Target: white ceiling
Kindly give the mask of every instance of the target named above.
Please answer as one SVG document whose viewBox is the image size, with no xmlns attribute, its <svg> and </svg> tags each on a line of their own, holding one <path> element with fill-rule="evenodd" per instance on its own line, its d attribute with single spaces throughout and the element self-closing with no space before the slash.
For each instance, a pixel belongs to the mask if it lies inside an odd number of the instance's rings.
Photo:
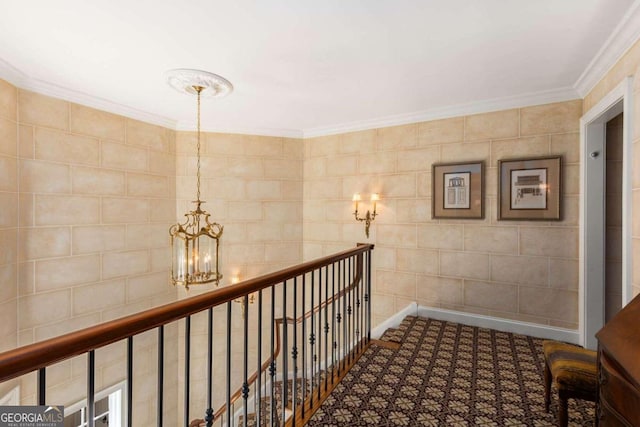
<svg viewBox="0 0 640 427">
<path fill-rule="evenodd" d="M 370 125 L 406 121 L 416 117 L 441 116 L 462 106 L 490 105 L 497 100 L 538 99 L 545 100 L 579 98 L 576 83 L 629 10 L 637 8 L 633 0 L 280 0 L 259 1 L 177 0 L 118 0 L 98 1 L 76 0 L 5 0 L 0 7 L 0 72 L 13 75 L 16 84 L 91 105 L 184 128 L 192 127 L 195 117 L 195 100 L 172 90 L 165 82 L 164 71 L 175 68 L 197 68 L 220 74 L 234 83 L 235 90 L 228 98 L 203 101 L 203 129 L 281 135 L 311 135 L 366 127 Z"/>
</svg>

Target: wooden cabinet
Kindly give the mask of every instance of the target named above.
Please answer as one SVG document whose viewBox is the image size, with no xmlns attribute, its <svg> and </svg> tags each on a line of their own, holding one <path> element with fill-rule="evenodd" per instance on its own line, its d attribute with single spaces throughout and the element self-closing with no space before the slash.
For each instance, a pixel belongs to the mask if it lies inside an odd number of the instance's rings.
<svg viewBox="0 0 640 427">
<path fill-rule="evenodd" d="M 640 426 L 640 294 L 626 306 L 596 334 L 598 341 L 598 361 L 599 379 L 598 418 L 600 426 Z"/>
</svg>

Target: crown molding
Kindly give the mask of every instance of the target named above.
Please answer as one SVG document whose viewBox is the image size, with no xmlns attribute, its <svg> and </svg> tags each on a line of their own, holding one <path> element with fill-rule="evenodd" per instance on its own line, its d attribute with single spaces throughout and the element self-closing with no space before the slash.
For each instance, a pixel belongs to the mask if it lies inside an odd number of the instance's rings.
<svg viewBox="0 0 640 427">
<path fill-rule="evenodd" d="M 23 89 L 82 105 L 119 115 L 172 129 L 176 129 L 176 121 L 162 116 L 150 113 L 134 108 L 81 92 L 73 90 L 31 77 L 0 58 L 0 77 L 17 87 Z"/>
<path fill-rule="evenodd" d="M 0 77 L 17 87 L 26 90 L 68 101 L 126 117 L 165 127 L 173 130 L 184 131 L 194 131 L 197 127 L 195 122 L 178 121 L 130 107 L 107 100 L 30 77 L 4 60 L 0 58 Z M 212 127 L 205 124 L 200 128 L 207 132 L 226 133 L 293 138 L 303 138 L 303 131 L 294 129 L 248 128 L 220 127 Z"/>
<path fill-rule="evenodd" d="M 483 101 L 431 109 L 413 113 L 389 116 L 379 118 L 348 123 L 334 126 L 311 128 L 303 131 L 305 138 L 324 136 L 385 127 L 401 125 L 434 120 L 489 112 L 572 100 L 579 99 L 579 95 L 573 87 L 566 87 L 552 90 L 493 99 Z"/>
<path fill-rule="evenodd" d="M 107 100 L 102 98 L 79 92 L 62 87 L 36 79 L 30 79 L 26 84 L 20 88 L 61 99 L 78 104 L 90 107 L 129 118 L 160 126 L 171 129 L 176 129 L 176 121 L 168 118 Z"/>
<path fill-rule="evenodd" d="M 640 37 L 640 0 L 636 0 L 594 57 L 573 86 L 582 99 L 584 98 L 634 44 Z"/>
<path fill-rule="evenodd" d="M 266 136 L 303 139 L 303 134 L 302 130 L 282 128 L 284 129 L 273 128 L 225 127 L 210 126 L 205 123 L 201 123 L 201 131 L 205 132 L 218 133 L 237 134 L 261 136 Z M 176 131 L 195 131 L 197 128 L 197 123 L 193 121 L 178 121 L 175 127 Z"/>
<path fill-rule="evenodd" d="M 11 64 L 0 58 L 0 77 L 13 85 L 17 87 L 23 87 L 26 82 L 29 78 L 24 73 L 16 68 Z"/>
</svg>

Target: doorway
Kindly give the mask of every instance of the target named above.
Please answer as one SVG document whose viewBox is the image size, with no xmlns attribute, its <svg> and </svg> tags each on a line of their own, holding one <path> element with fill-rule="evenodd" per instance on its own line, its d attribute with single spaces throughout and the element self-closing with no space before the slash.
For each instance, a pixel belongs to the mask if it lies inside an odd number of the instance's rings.
<svg viewBox="0 0 640 427">
<path fill-rule="evenodd" d="M 603 151 L 605 156 L 605 212 L 604 289 L 604 319 L 605 325 L 619 311 L 622 305 L 622 189 L 623 141 L 623 134 L 624 114 L 620 113 L 606 123 L 605 132 L 605 146 Z"/>
<path fill-rule="evenodd" d="M 607 313 L 626 304 L 631 298 L 631 250 L 631 162 L 632 156 L 630 111 L 631 107 L 632 79 L 628 77 L 581 118 L 581 178 L 580 243 L 580 303 L 579 307 L 581 344 L 594 350 L 597 346 L 595 334 L 606 322 Z M 607 277 L 612 284 L 616 279 L 621 283 L 619 293 L 609 292 L 610 299 L 620 295 L 620 304 L 611 303 L 608 311 L 605 303 Z M 607 148 L 607 127 L 611 137 L 616 125 L 620 125 L 621 138 L 619 152 L 615 153 L 613 142 Z M 616 200 L 610 200 L 607 208 L 607 186 L 611 196 L 617 195 L 618 206 L 614 206 Z M 618 178 L 612 169 L 607 175 L 607 162 L 610 169 L 618 167 L 622 170 Z M 613 264 L 618 261 L 619 275 L 615 277 Z M 618 219 L 613 219 L 615 210 L 620 214 Z M 606 219 L 609 212 L 610 228 Z M 619 230 L 613 224 L 620 224 Z"/>
</svg>

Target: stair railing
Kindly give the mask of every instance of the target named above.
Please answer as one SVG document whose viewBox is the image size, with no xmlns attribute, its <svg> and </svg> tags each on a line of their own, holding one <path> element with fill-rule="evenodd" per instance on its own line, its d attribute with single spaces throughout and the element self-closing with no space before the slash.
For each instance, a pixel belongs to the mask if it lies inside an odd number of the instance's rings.
<svg viewBox="0 0 640 427">
<path fill-rule="evenodd" d="M 300 345 L 297 325 L 293 330 L 292 345 L 290 349 L 288 327 L 284 327 L 282 338 L 276 332 L 277 318 L 291 320 L 286 314 L 293 312 L 296 326 L 299 312 L 303 313 L 302 329 L 306 329 L 310 317 L 310 347 L 313 373 L 320 378 L 321 359 L 318 353 L 324 349 L 324 365 L 340 371 L 353 359 L 353 349 L 371 338 L 371 256 L 374 245 L 360 244 L 354 248 L 192 297 L 74 332 L 11 350 L 0 354 L 0 384 L 36 371 L 36 404 L 47 405 L 47 369 L 55 364 L 79 356 L 86 356 L 86 387 L 87 427 L 94 427 L 96 351 L 114 343 L 126 342 L 126 381 L 125 426 L 134 426 L 134 339 L 146 331 L 157 330 L 157 385 L 155 426 L 190 425 L 190 400 L 195 397 L 191 391 L 191 319 L 197 313 L 207 313 L 206 410 L 204 420 L 206 426 L 214 425 L 213 390 L 223 384 L 226 394 L 224 415 L 216 419 L 216 425 L 231 427 L 236 421 L 231 404 L 232 368 L 241 367 L 242 426 L 249 423 L 249 407 L 250 379 L 248 375 L 249 343 L 249 315 L 243 315 L 243 338 L 241 358 L 235 359 L 232 353 L 232 317 L 235 300 L 241 299 L 245 311 L 249 305 L 249 295 L 257 293 L 257 360 L 262 361 L 263 346 L 270 357 L 268 368 L 269 381 L 264 380 L 263 363 L 259 362 L 259 374 L 251 383 L 257 391 L 268 385 L 271 389 L 271 403 L 267 420 L 263 419 L 261 399 L 257 399 L 256 425 L 284 425 L 289 420 L 284 407 L 280 415 L 275 412 L 276 349 L 281 352 L 282 402 L 297 402 L 298 348 L 302 349 L 304 362 L 308 345 Z M 184 326 L 184 370 L 181 420 L 165 420 L 164 408 L 171 405 L 165 398 L 164 387 L 167 374 L 164 367 L 165 343 L 165 327 L 180 321 Z M 220 343 L 214 341 L 213 308 L 226 310 L 226 374 L 224 380 L 213 376 L 213 351 Z M 289 363 L 293 368 L 293 388 L 288 390 Z M 315 307 L 315 296 L 324 301 L 309 312 L 305 308 L 309 303 Z M 270 309 L 263 310 L 263 299 L 270 298 Z M 323 333 L 325 345 L 314 347 L 316 339 L 321 339 Z M 292 404 L 294 424 L 298 404 Z M 331 364 L 327 365 L 329 347 L 331 347 Z M 265 328 L 270 330 L 264 341 L 262 332 Z M 310 297 L 305 293 L 310 287 Z M 307 339 L 305 330 L 301 337 Z M 300 300 L 299 287 L 303 293 Z"/>
<path fill-rule="evenodd" d="M 312 355 L 314 363 L 309 370 L 303 368 L 301 382 L 306 385 L 301 389 L 302 394 L 301 399 L 309 408 L 314 409 L 314 393 L 308 393 L 306 384 L 311 377 L 311 389 L 317 393 L 316 403 L 320 401 L 322 393 L 327 392 L 337 379 L 337 373 L 340 368 L 344 369 L 344 364 L 350 362 L 352 357 L 364 349 L 367 337 L 360 336 L 364 328 L 364 310 L 362 306 L 366 295 L 363 291 L 363 278 L 365 274 L 363 267 L 363 256 L 357 255 L 353 267 L 349 263 L 353 260 L 347 259 L 347 267 L 352 268 L 352 277 L 350 283 L 344 288 L 329 296 L 329 278 L 326 274 L 329 268 L 325 268 L 325 295 L 326 299 L 322 300 L 320 290 L 319 304 L 314 304 L 312 298 L 311 303 L 312 308 L 296 318 L 276 319 L 276 348 L 274 354 L 270 355 L 260 368 L 248 378 L 248 387 L 253 386 L 263 375 L 263 383 L 268 383 L 265 377 L 268 370 L 280 355 L 281 347 L 281 338 L 280 329 L 283 325 L 296 327 L 302 324 L 303 336 L 307 336 L 306 329 L 309 321 L 314 332 L 315 317 L 323 315 L 321 310 L 325 310 L 325 324 L 320 326 L 322 330 L 317 332 L 319 337 L 325 334 L 325 346 L 322 347 L 322 339 L 318 340 L 320 347 L 324 348 L 324 355 L 318 355 L 315 350 Z M 356 315 L 356 319 L 363 321 L 353 325 L 353 334 L 355 338 L 347 352 L 347 357 L 338 360 L 339 367 L 335 366 L 336 354 L 332 348 L 333 361 L 329 358 L 328 346 L 330 326 L 328 322 L 329 307 L 349 295 L 353 295 L 353 301 L 357 308 L 351 311 Z M 299 405 L 295 408 L 290 398 L 287 403 L 283 405 L 291 409 L 292 416 L 298 415 L 296 411 L 301 410 L 301 416 L 305 417 L 305 404 Z M 261 411 L 261 404 L 258 400 L 263 397 L 258 386 L 254 400 L 255 415 Z M 231 397 L 232 408 L 242 397 L 242 388 L 238 388 Z M 214 423 L 226 413 L 227 406 L 223 405 L 214 413 Z M 309 336 L 311 349 L 316 350 L 316 335 L 313 331 Z M 206 425 L 205 419 L 193 420 L 190 427 Z M 342 341 L 336 341 L 334 336 L 333 344 L 337 350 L 342 348 Z M 317 380 L 321 371 L 324 375 L 324 381 Z M 345 266 L 338 265 L 338 276 Z M 321 271 L 317 277 L 322 280 Z M 308 365 L 303 359 L 302 366 Z M 324 390 L 322 388 L 322 382 L 324 382 Z"/>
</svg>

